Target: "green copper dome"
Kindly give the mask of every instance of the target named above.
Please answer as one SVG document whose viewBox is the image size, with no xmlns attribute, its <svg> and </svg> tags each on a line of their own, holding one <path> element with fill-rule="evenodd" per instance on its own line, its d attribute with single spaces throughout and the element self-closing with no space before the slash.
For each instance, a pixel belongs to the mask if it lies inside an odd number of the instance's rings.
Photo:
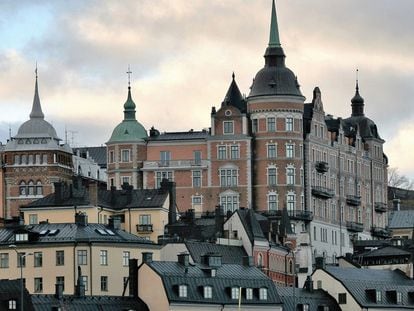
<svg viewBox="0 0 414 311">
<path fill-rule="evenodd" d="M 137 121 L 135 116 L 136 110 L 135 112 L 136 105 L 132 99 L 130 87 L 128 87 L 128 96 L 127 100 L 124 105 L 124 120 L 119 124 L 115 128 L 112 133 L 111 137 L 107 143 L 131 142 L 132 141 L 142 141 L 148 137 L 146 129 Z"/>
</svg>

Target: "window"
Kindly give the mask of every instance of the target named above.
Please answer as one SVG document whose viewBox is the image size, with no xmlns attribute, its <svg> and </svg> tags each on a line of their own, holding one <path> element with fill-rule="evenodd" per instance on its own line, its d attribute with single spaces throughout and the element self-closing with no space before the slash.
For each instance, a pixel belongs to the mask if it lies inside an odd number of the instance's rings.
<svg viewBox="0 0 414 311">
<path fill-rule="evenodd" d="M 268 185 L 271 186 L 275 186 L 277 183 L 277 168 L 273 167 L 269 167 L 268 170 Z"/>
<path fill-rule="evenodd" d="M 122 259 L 123 263 L 123 266 L 129 266 L 130 252 L 128 251 L 123 251 L 123 255 Z"/>
<path fill-rule="evenodd" d="M 223 134 L 232 134 L 234 133 L 233 122 L 234 121 L 224 121 L 223 124 Z"/>
<path fill-rule="evenodd" d="M 276 158 L 277 156 L 277 145 L 275 144 L 268 144 L 267 147 L 267 157 L 273 159 L 271 158 Z"/>
<path fill-rule="evenodd" d="M 382 295 L 381 291 L 377 290 L 376 293 L 376 301 L 377 303 L 382 302 Z"/>
<path fill-rule="evenodd" d="M 47 154 L 43 154 L 42 157 L 42 162 L 43 164 L 47 164 L 48 160 L 48 158 Z"/>
<path fill-rule="evenodd" d="M 222 160 L 227 158 L 227 149 L 225 145 L 221 145 L 219 146 L 218 147 L 218 159 Z"/>
<path fill-rule="evenodd" d="M 187 285 L 179 285 L 179 297 L 187 297 Z"/>
<path fill-rule="evenodd" d="M 25 196 L 26 194 L 26 185 L 25 181 L 21 181 L 19 185 L 19 192 L 20 196 Z"/>
<path fill-rule="evenodd" d="M 402 293 L 400 292 L 395 293 L 397 294 L 396 299 L 397 304 L 401 304 L 402 302 Z"/>
<path fill-rule="evenodd" d="M 43 292 L 43 279 L 40 277 L 36 278 L 34 278 L 34 291 L 35 293 L 39 293 Z"/>
<path fill-rule="evenodd" d="M 43 256 L 42 252 L 34 252 L 34 267 L 42 267 L 43 260 Z"/>
<path fill-rule="evenodd" d="M 259 299 L 262 300 L 267 300 L 267 288 L 260 288 L 259 291 Z"/>
<path fill-rule="evenodd" d="M 347 303 L 346 294 L 347 293 L 338 293 L 338 303 L 341 304 L 345 304 Z"/>
<path fill-rule="evenodd" d="M 79 265 L 87 265 L 87 250 L 78 250 L 77 254 L 78 264 Z"/>
<path fill-rule="evenodd" d="M 9 310 L 16 310 L 17 308 L 17 301 L 15 300 L 9 300 Z"/>
<path fill-rule="evenodd" d="M 294 156 L 294 144 L 286 144 L 286 157 L 289 158 L 293 158 Z"/>
<path fill-rule="evenodd" d="M 36 190 L 35 188 L 36 195 L 42 195 L 43 193 L 42 185 L 41 181 L 37 181 L 36 184 Z"/>
<path fill-rule="evenodd" d="M 34 183 L 31 179 L 28 184 L 28 195 L 33 196 L 34 194 Z"/>
<path fill-rule="evenodd" d="M 294 129 L 294 122 L 292 117 L 287 117 L 286 120 L 286 131 L 293 131 Z"/>
<path fill-rule="evenodd" d="M 142 225 L 148 225 L 152 224 L 151 221 L 151 215 L 139 215 L 139 224 Z"/>
<path fill-rule="evenodd" d="M 239 196 L 236 194 L 226 194 L 228 195 L 224 195 L 220 196 L 220 205 L 222 206 L 224 214 L 225 213 L 227 213 L 229 211 L 233 212 L 239 208 Z"/>
<path fill-rule="evenodd" d="M 64 291 L 65 285 L 64 287 L 65 283 L 64 280 L 64 276 L 57 276 L 56 279 L 56 284 L 61 284 L 62 286 L 62 291 Z"/>
<path fill-rule="evenodd" d="M 233 187 L 238 185 L 238 173 L 237 169 L 220 169 L 219 174 L 220 172 L 220 186 L 223 187 Z"/>
<path fill-rule="evenodd" d="M 276 130 L 276 118 L 274 117 L 271 117 L 267 118 L 267 131 L 270 132 L 275 132 Z"/>
<path fill-rule="evenodd" d="M 85 291 L 88 291 L 88 276 L 82 276 L 82 284 L 84 285 Z"/>
<path fill-rule="evenodd" d="M 19 155 L 15 155 L 14 158 L 14 164 L 16 165 L 20 164 L 20 156 Z"/>
<path fill-rule="evenodd" d="M 169 166 L 169 163 L 171 159 L 171 155 L 170 151 L 160 151 L 160 165 L 163 166 Z"/>
<path fill-rule="evenodd" d="M 212 287 L 210 286 L 204 286 L 204 298 L 208 299 L 211 298 L 212 298 Z"/>
<path fill-rule="evenodd" d="M 201 151 L 197 150 L 195 151 L 193 151 L 194 165 L 201 165 Z"/>
<path fill-rule="evenodd" d="M 169 181 L 173 181 L 173 172 L 171 171 L 164 171 L 162 172 L 156 172 L 156 188 L 160 188 L 160 186 L 162 179 L 168 179 Z"/>
<path fill-rule="evenodd" d="M 121 185 L 128 184 L 129 186 L 130 182 L 130 177 L 128 176 L 122 176 L 121 179 Z"/>
<path fill-rule="evenodd" d="M 198 195 L 196 196 L 192 196 L 192 205 L 201 205 L 202 203 L 202 196 L 198 196 Z"/>
<path fill-rule="evenodd" d="M 37 214 L 29 214 L 29 224 L 38 224 L 38 219 Z"/>
<path fill-rule="evenodd" d="M 108 291 L 108 277 L 106 276 L 101 276 L 101 291 Z"/>
<path fill-rule="evenodd" d="M 128 149 L 124 149 L 122 150 L 121 151 L 121 161 L 124 162 L 130 162 L 130 150 Z"/>
<path fill-rule="evenodd" d="M 63 250 L 59 250 L 57 251 L 56 252 L 56 266 L 60 266 L 64 265 L 64 252 Z"/>
<path fill-rule="evenodd" d="M 9 268 L 9 254 L 7 253 L 0 253 L 0 268 Z"/>
<path fill-rule="evenodd" d="M 295 169 L 292 167 L 287 167 L 286 172 L 287 181 L 287 185 L 294 185 L 295 183 Z"/>
<path fill-rule="evenodd" d="M 246 300 L 252 300 L 253 298 L 253 289 L 251 288 L 246 288 Z"/>
<path fill-rule="evenodd" d="M 258 119 L 253 119 L 252 122 L 252 132 L 254 133 L 258 132 Z"/>
<path fill-rule="evenodd" d="M 301 311 L 309 311 L 309 304 L 302 304 L 302 308 Z"/>
<path fill-rule="evenodd" d="M 201 171 L 197 170 L 198 171 L 192 171 L 192 183 L 193 187 L 201 187 L 202 183 L 201 182 Z"/>
<path fill-rule="evenodd" d="M 108 265 L 108 254 L 107 250 L 100 250 L 100 265 Z"/>
<path fill-rule="evenodd" d="M 239 299 L 239 295 L 240 291 L 239 293 L 240 289 L 237 287 L 232 287 L 231 290 L 231 298 L 234 299 Z"/>
<path fill-rule="evenodd" d="M 109 154 L 109 163 L 114 163 L 114 151 L 110 151 Z"/>
<path fill-rule="evenodd" d="M 239 145 L 231 145 L 231 155 L 230 153 L 231 159 L 238 159 L 240 158 Z"/>
<path fill-rule="evenodd" d="M 16 242 L 23 241 L 28 241 L 28 233 L 16 233 L 15 236 L 15 240 Z"/>
<path fill-rule="evenodd" d="M 17 255 L 17 267 L 26 267 L 26 253 L 19 252 Z"/>
<path fill-rule="evenodd" d="M 287 209 L 288 211 L 292 211 L 295 210 L 296 201 L 295 199 L 296 195 L 294 193 L 290 192 L 287 195 Z"/>
<path fill-rule="evenodd" d="M 272 194 L 268 194 L 268 209 L 269 211 L 273 210 L 277 210 L 278 208 L 278 195 L 275 193 L 270 193 Z"/>
</svg>

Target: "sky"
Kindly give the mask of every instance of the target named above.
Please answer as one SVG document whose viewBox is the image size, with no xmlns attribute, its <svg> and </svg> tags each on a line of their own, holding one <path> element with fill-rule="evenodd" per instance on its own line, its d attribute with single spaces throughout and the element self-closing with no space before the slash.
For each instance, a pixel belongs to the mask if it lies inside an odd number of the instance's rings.
<svg viewBox="0 0 414 311">
<path fill-rule="evenodd" d="M 40 96 L 45 119 L 54 125 L 60 137 L 75 146 L 103 146 L 109 138 L 113 129 L 123 119 L 123 105 L 127 96 L 128 77 L 126 73 L 130 64 L 132 96 L 137 106 L 137 118 L 147 130 L 152 126 L 161 131 L 176 131 L 199 130 L 210 127 L 210 114 L 212 106 L 220 107 L 234 71 L 240 90 L 248 96 L 253 77 L 264 65 L 263 55 L 268 42 L 271 7 L 271 0 L 79 0 L 63 1 L 2 0 L 0 5 L 0 141 L 4 144 L 9 136 L 9 129 L 14 136 L 20 124 L 29 118 L 33 98 L 36 61 L 38 66 Z M 389 167 L 397 167 L 401 173 L 414 179 L 414 162 L 411 158 L 414 153 L 414 18 L 414 0 L 311 0 L 276 0 L 281 43 L 287 56 L 286 64 L 297 76 L 307 103 L 311 100 L 314 87 L 320 87 L 325 113 L 346 118 L 351 114 L 350 100 L 355 92 L 356 69 L 359 69 L 360 94 L 365 98 L 365 114 L 376 122 L 381 137 L 386 140 L 384 149 L 389 159 Z"/>
</svg>

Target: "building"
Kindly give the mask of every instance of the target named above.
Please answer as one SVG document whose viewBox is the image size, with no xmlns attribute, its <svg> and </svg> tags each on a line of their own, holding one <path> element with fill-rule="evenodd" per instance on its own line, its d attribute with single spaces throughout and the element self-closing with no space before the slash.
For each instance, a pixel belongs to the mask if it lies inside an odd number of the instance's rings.
<svg viewBox="0 0 414 311">
<path fill-rule="evenodd" d="M 56 131 L 52 125 L 44 119 L 39 96 L 37 70 L 36 68 L 36 76 L 34 97 L 30 119 L 21 125 L 16 135 L 10 138 L 6 144 L 1 154 L 2 158 L 3 176 L 0 178 L 3 195 L 1 197 L 3 208 L 1 212 L 1 217 L 6 220 L 19 215 L 19 207 L 54 192 L 54 182 L 69 182 L 73 176 L 72 152 L 71 148 L 65 144 L 61 144 L 61 140 L 57 135 Z"/>
<path fill-rule="evenodd" d="M 107 182 L 106 167 L 106 147 L 85 147 L 83 148 L 73 148 L 73 165 L 74 175 L 82 176 L 88 178 L 96 180 L 103 182 Z"/>
<path fill-rule="evenodd" d="M 156 261 L 152 260 L 151 254 L 144 254 L 143 262 L 138 268 L 138 289 L 139 297 L 146 303 L 150 310 L 234 310 L 238 310 L 239 302 L 244 310 L 282 310 L 282 304 L 274 284 L 256 267 L 252 263 L 247 257 L 244 265 L 230 264 L 222 264 L 220 254 L 209 254 L 203 255 L 202 264 L 189 264 L 189 254 L 178 254 L 178 262 Z M 154 292 L 154 288 L 160 289 Z M 151 287 L 147 286 L 152 283 Z"/>
<path fill-rule="evenodd" d="M 75 294 L 75 285 L 79 275 L 81 275 L 86 295 L 121 296 L 126 289 L 125 285 L 129 275 L 129 258 L 141 258 L 141 253 L 150 251 L 154 253 L 154 257 L 159 258 L 159 251 L 160 247 L 147 240 L 128 233 L 115 227 L 102 224 L 92 224 L 87 222 L 87 217 L 82 214 L 76 214 L 76 222 L 55 224 L 45 223 L 34 225 L 9 227 L 0 229 L 0 279 L 19 278 L 21 265 L 26 287 L 31 294 L 55 294 L 55 284 L 63 284 L 63 293 L 71 295 Z"/>
<path fill-rule="evenodd" d="M 21 299 L 22 295 L 21 288 L 21 284 L 19 279 L 12 280 L 6 279 L 2 279 L 0 282 L 0 310 L 20 310 L 22 306 L 21 305 Z M 29 292 L 24 288 L 23 296 L 24 304 L 24 310 L 31 311 L 35 310 L 31 301 Z"/>
</svg>

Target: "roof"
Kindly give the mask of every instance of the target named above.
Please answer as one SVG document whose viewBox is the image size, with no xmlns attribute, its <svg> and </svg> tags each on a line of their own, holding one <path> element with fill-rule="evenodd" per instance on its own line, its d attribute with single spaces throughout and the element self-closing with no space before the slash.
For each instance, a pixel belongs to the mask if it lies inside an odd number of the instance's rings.
<svg viewBox="0 0 414 311">
<path fill-rule="evenodd" d="M 181 219 L 176 222 L 172 224 L 167 224 L 169 235 L 173 236 L 177 236 L 184 240 L 197 240 L 199 241 L 214 240 L 217 238 L 217 234 L 218 230 L 216 226 L 216 221 L 214 217 L 203 217 L 201 218 L 197 218 L 193 221 L 184 219 Z"/>
<path fill-rule="evenodd" d="M 86 147 L 74 148 L 72 149 L 74 154 L 78 155 L 85 158 L 88 156 L 88 157 L 93 159 L 100 167 L 102 167 L 106 168 L 107 164 L 107 151 L 105 146 L 101 146 L 97 147 Z"/>
<path fill-rule="evenodd" d="M 2 279 L 0 282 L 0 310 L 9 310 L 8 308 L 6 309 L 5 306 L 9 307 L 7 301 L 12 300 L 16 300 L 18 308 L 20 308 L 19 302 L 21 295 L 21 287 L 20 279 L 10 280 L 6 279 Z M 24 290 L 24 308 L 26 311 L 30 311 L 34 310 L 30 298 L 30 296 L 26 288 Z"/>
<path fill-rule="evenodd" d="M 222 107 L 226 106 L 227 105 L 233 106 L 237 108 L 242 112 L 246 112 L 247 109 L 246 102 L 243 97 L 241 93 L 235 80 L 235 76 L 233 72 L 232 77 L 232 81 L 222 103 Z"/>
<path fill-rule="evenodd" d="M 394 211 L 392 217 L 389 222 L 389 228 L 392 229 L 397 229 L 401 228 L 413 229 L 414 231 L 414 210 L 401 210 L 399 211 Z"/>
<path fill-rule="evenodd" d="M 256 217 L 256 213 L 251 209 L 239 209 L 234 213 L 237 213 L 249 238 L 249 239 L 252 243 L 255 240 L 262 240 L 267 241 L 267 240 L 264 235 L 259 223 Z"/>
<path fill-rule="evenodd" d="M 384 257 L 405 256 L 411 256 L 411 253 L 400 248 L 395 247 L 391 246 L 386 246 L 381 248 L 372 250 L 361 254 L 358 256 L 366 258 L 379 257 Z"/>
<path fill-rule="evenodd" d="M 33 244 L 38 243 L 89 242 L 122 243 L 137 243 L 152 244 L 152 242 L 143 238 L 126 232 L 122 230 L 117 230 L 103 224 L 89 224 L 85 225 L 74 223 L 63 223 L 59 224 L 55 223 L 44 223 L 46 224 L 41 224 L 16 227 L 0 228 L 0 245 L 16 244 L 14 233 L 17 230 L 22 231 L 26 231 L 36 237 L 32 239 L 29 237 L 30 242 L 18 242 L 21 243 L 28 243 Z"/>
<path fill-rule="evenodd" d="M 321 289 L 315 289 L 311 291 L 301 288 L 295 288 L 293 291 L 293 287 L 276 287 L 284 306 L 284 310 L 296 310 L 294 307 L 296 301 L 296 305 L 301 304 L 309 304 L 309 310 L 318 310 L 318 306 L 328 306 L 330 311 L 337 311 L 341 310 L 341 309 L 333 297 L 332 297 L 325 291 Z M 295 293 L 292 292 L 295 291 Z"/>
<path fill-rule="evenodd" d="M 148 140 L 151 141 L 163 141 L 182 140 L 202 140 L 206 139 L 209 135 L 209 132 L 205 130 L 199 131 L 189 130 L 191 131 L 181 132 L 166 132 L 154 135 L 149 137 Z"/>
<path fill-rule="evenodd" d="M 60 307 L 64 310 L 69 311 L 105 311 L 131 310 L 140 311 L 145 311 L 149 310 L 145 303 L 140 298 L 107 296 L 86 296 L 80 297 L 64 295 L 62 299 L 58 299 L 53 295 L 32 295 L 32 301 L 36 311 L 50 311 L 52 307 Z"/>
<path fill-rule="evenodd" d="M 221 245 L 212 243 L 204 242 L 187 241 L 185 244 L 191 256 L 196 263 L 201 263 L 201 255 L 209 253 L 216 253 L 221 254 L 223 263 L 239 264 L 243 264 L 243 257 L 248 256 L 243 247 L 239 246 L 235 246 Z"/>
<path fill-rule="evenodd" d="M 409 305 L 408 292 L 414 292 L 414 281 L 409 278 L 400 271 L 396 270 L 393 271 L 389 270 L 363 269 L 355 268 L 344 268 L 328 266 L 324 271 L 341 282 L 362 307 L 384 307 L 392 305 L 396 306 L 386 295 L 386 291 L 393 290 L 401 292 L 402 294 L 403 303 L 398 306 L 398 308 L 403 309 L 407 308 L 414 309 L 414 305 Z M 375 289 L 381 291 L 383 299 L 381 303 L 374 303 L 369 297 L 365 291 L 369 289 Z"/>
<path fill-rule="evenodd" d="M 230 304 L 237 305 L 238 299 L 231 299 L 231 295 L 230 291 L 231 287 L 237 287 L 258 289 L 259 288 L 267 288 L 268 292 L 268 300 L 259 300 L 257 294 L 254 295 L 252 300 L 245 300 L 245 295 L 242 295 L 242 305 L 258 304 L 267 305 L 279 305 L 281 302 L 275 286 L 271 280 L 256 267 L 231 264 L 223 264 L 216 268 L 216 276 L 214 277 L 199 265 L 190 265 L 186 266 L 177 262 L 152 262 L 148 264 L 162 279 L 168 300 L 172 303 L 176 302 L 181 303 L 220 304 Z M 213 299 L 208 299 L 204 298 L 202 289 L 204 285 L 213 287 Z M 188 285 L 187 293 L 189 295 L 185 298 L 178 296 L 177 285 Z"/>
</svg>

